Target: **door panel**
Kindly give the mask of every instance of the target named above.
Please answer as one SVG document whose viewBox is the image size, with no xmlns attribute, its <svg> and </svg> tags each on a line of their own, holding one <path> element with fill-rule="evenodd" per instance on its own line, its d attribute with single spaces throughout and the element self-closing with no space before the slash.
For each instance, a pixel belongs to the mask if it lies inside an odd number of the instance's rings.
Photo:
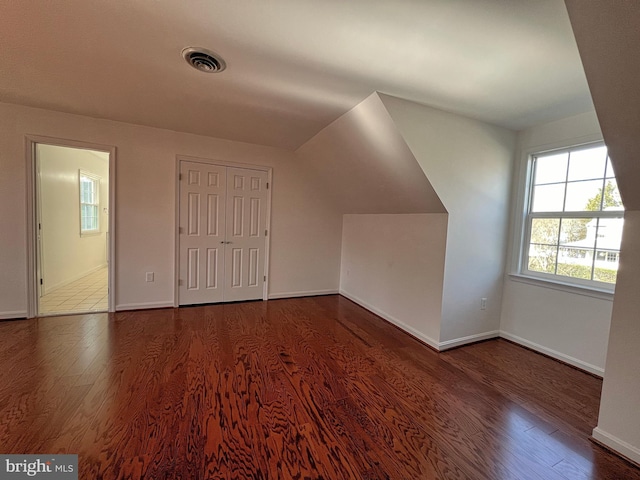
<svg viewBox="0 0 640 480">
<path fill-rule="evenodd" d="M 218 286 L 218 254 L 219 248 L 207 248 L 207 285 L 206 285 L 208 289 L 216 289 Z"/>
<path fill-rule="evenodd" d="M 249 263 L 248 270 L 249 268 L 248 279 L 248 286 L 253 287 L 259 285 L 258 274 L 259 276 L 259 260 L 260 256 L 259 253 L 259 249 L 255 248 L 249 248 Z"/>
<path fill-rule="evenodd" d="M 180 205 L 179 266 L 180 270 L 179 303 L 183 305 L 218 302 L 223 301 L 223 288 L 219 280 L 224 274 L 224 264 L 221 262 L 225 227 L 225 184 L 226 176 L 225 167 L 185 161 L 180 164 L 180 171 L 183 181 L 180 182 Z"/>
<path fill-rule="evenodd" d="M 193 162 L 181 161 L 180 166 L 181 177 L 179 199 L 180 203 L 179 268 L 179 305 L 259 299 L 263 297 L 264 280 L 267 185 L 267 173 L 263 171 Z"/>
<path fill-rule="evenodd" d="M 227 242 L 225 252 L 225 264 L 229 265 L 231 274 L 225 277 L 224 301 L 231 301 L 257 299 L 263 298 L 265 251 L 266 208 L 267 192 L 267 173 L 262 171 L 246 169 L 227 167 L 227 224 L 231 226 L 230 230 L 227 235 Z"/>
<path fill-rule="evenodd" d="M 189 290 L 199 290 L 199 272 L 200 268 L 199 261 L 199 248 L 188 248 L 188 264 L 187 279 L 188 277 L 187 288 Z"/>
<path fill-rule="evenodd" d="M 219 228 L 219 205 L 220 199 L 218 194 L 207 194 L 207 234 L 214 237 L 218 236 Z"/>
</svg>

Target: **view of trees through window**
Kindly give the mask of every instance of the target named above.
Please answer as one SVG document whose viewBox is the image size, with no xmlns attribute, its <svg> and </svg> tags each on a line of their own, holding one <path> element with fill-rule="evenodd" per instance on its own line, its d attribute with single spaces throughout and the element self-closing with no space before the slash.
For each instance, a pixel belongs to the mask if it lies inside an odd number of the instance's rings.
<svg viewBox="0 0 640 480">
<path fill-rule="evenodd" d="M 533 169 L 528 218 L 527 259 L 525 267 L 530 272 L 568 277 L 589 282 L 593 281 L 614 284 L 617 275 L 624 209 L 611 163 L 607 155 L 606 147 L 598 145 L 542 154 L 533 157 Z"/>
</svg>

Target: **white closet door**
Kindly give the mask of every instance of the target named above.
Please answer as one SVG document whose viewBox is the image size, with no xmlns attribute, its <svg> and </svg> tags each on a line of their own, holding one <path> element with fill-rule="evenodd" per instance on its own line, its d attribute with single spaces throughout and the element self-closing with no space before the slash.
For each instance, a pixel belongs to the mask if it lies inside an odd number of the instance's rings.
<svg viewBox="0 0 640 480">
<path fill-rule="evenodd" d="M 226 237 L 225 252 L 224 301 L 234 301 L 263 298 L 264 277 L 267 200 L 267 173 L 263 171 L 240 168 L 227 167 Z"/>
<path fill-rule="evenodd" d="M 180 161 L 179 222 L 179 305 L 185 305 L 259 299 L 263 298 L 266 245 L 267 187 L 268 172 L 244 168 L 228 167 L 196 162 Z"/>
<path fill-rule="evenodd" d="M 180 182 L 179 243 L 179 304 L 184 305 L 219 302 L 223 301 L 224 270 L 226 179 L 226 168 L 222 166 L 182 161 L 180 165 L 181 178 Z"/>
</svg>

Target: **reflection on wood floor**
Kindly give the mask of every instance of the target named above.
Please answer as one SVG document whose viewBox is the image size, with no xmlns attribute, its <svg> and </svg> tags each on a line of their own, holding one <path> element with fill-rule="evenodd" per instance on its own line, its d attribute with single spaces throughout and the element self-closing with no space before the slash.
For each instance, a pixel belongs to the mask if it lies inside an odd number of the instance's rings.
<svg viewBox="0 0 640 480">
<path fill-rule="evenodd" d="M 438 354 L 343 297 L 331 296 L 162 310 L 83 315 L 0 322 L 0 450 L 4 453 L 79 453 L 81 479 L 198 479 L 221 478 L 256 479 L 322 478 L 327 479 L 640 479 L 640 470 L 587 440 L 596 423 L 601 380 L 502 340 L 489 341 Z"/>
</svg>

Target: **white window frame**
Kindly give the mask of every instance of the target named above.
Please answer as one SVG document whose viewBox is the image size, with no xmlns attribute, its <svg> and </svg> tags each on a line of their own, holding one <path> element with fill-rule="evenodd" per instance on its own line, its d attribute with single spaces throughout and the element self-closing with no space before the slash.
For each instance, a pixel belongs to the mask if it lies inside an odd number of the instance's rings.
<svg viewBox="0 0 640 480">
<path fill-rule="evenodd" d="M 611 300 L 615 289 L 614 284 L 531 271 L 526 268 L 527 264 L 530 234 L 529 209 L 532 195 L 533 169 L 534 157 L 549 153 L 565 151 L 599 146 L 604 144 L 602 137 L 597 135 L 591 135 L 580 138 L 534 147 L 525 148 L 521 152 L 521 158 L 516 171 L 517 187 L 514 192 L 516 196 L 514 200 L 515 208 L 512 234 L 511 267 L 509 275 L 511 279 L 520 282 L 573 293 Z M 563 212 L 557 212 L 568 218 L 590 217 L 616 218 L 624 215 L 624 211 L 619 212 L 587 212 L 578 214 Z"/>
<path fill-rule="evenodd" d="M 78 175 L 78 190 L 79 212 L 79 221 L 80 237 L 96 235 L 101 233 L 100 210 L 100 189 L 101 177 L 89 172 L 83 170 L 79 170 Z M 91 205 L 96 207 L 97 216 L 96 217 L 97 225 L 95 229 L 84 229 L 82 218 L 82 209 L 83 205 Z M 95 199 L 96 203 L 84 203 L 82 196 L 82 179 L 83 177 L 91 180 L 95 187 Z"/>
</svg>

